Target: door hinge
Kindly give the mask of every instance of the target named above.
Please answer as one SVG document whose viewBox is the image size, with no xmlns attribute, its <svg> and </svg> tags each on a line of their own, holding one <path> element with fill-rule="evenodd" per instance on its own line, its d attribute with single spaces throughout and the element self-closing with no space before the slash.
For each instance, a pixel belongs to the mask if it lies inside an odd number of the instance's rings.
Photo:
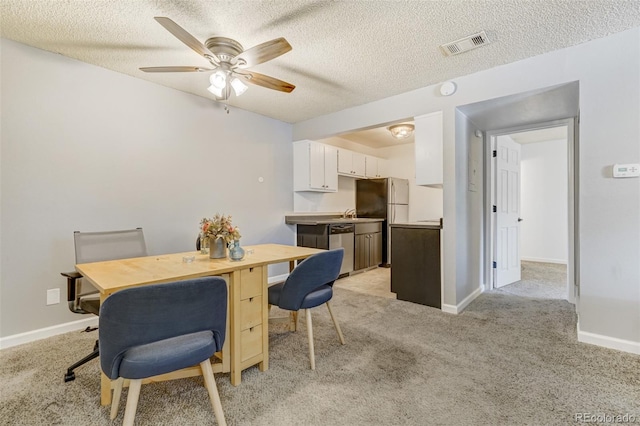
<svg viewBox="0 0 640 426">
<path fill-rule="evenodd" d="M 496 158 L 497 156 L 497 150 L 493 150 L 492 155 L 492 157 Z"/>
<path fill-rule="evenodd" d="M 497 267 L 497 263 L 498 262 L 494 261 L 492 263 L 492 268 L 496 269 Z"/>
<path fill-rule="evenodd" d="M 497 207 L 498 206 L 494 205 L 492 206 L 492 210 L 494 213 L 497 212 Z"/>
</svg>

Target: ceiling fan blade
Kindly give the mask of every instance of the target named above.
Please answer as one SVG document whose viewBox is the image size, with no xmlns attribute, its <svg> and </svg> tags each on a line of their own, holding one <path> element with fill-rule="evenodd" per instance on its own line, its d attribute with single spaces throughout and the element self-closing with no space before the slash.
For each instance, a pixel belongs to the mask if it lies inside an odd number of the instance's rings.
<svg viewBox="0 0 640 426">
<path fill-rule="evenodd" d="M 161 67 L 142 67 L 138 69 L 142 70 L 140 71 L 153 73 L 156 72 L 199 72 L 212 71 L 212 69 L 190 66 L 163 66 Z"/>
<path fill-rule="evenodd" d="M 234 58 L 234 60 L 239 61 L 238 68 L 242 69 L 254 66 L 266 62 L 292 50 L 291 45 L 283 38 L 276 38 L 278 39 L 271 40 L 253 47 L 241 53 Z"/>
<path fill-rule="evenodd" d="M 292 92 L 295 88 L 295 85 L 266 75 L 255 72 L 241 72 L 243 73 L 235 72 L 243 78 L 243 80 L 249 83 L 271 89 L 288 93 Z"/>
<path fill-rule="evenodd" d="M 171 19 L 166 17 L 155 17 L 154 19 L 177 38 L 200 55 L 208 59 L 211 58 L 217 63 L 221 62 L 218 57 L 214 54 L 203 44 Z"/>
</svg>

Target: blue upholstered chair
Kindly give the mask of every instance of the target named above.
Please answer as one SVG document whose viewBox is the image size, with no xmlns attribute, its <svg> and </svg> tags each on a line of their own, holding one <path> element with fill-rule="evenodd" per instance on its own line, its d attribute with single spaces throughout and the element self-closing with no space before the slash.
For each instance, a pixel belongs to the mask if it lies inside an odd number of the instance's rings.
<svg viewBox="0 0 640 426">
<path fill-rule="evenodd" d="M 221 277 L 206 277 L 196 279 L 124 289 L 109 296 L 101 305 L 99 336 L 101 368 L 105 375 L 116 381 L 111 410 L 111 420 L 116 417 L 124 379 L 130 379 L 129 389 L 123 425 L 133 425 L 141 387 L 142 379 L 167 373 L 200 364 L 218 425 L 226 424 L 210 361 L 214 353 L 221 350 L 225 339 L 227 308 L 227 285 Z"/>
<path fill-rule="evenodd" d="M 301 262 L 290 274 L 285 282 L 271 286 L 268 290 L 268 299 L 269 307 L 275 305 L 282 309 L 296 312 L 301 309 L 305 309 L 309 346 L 309 353 L 311 369 L 315 371 L 315 360 L 311 313 L 310 309 L 321 305 L 326 304 L 340 341 L 344 345 L 345 341 L 338 323 L 331 309 L 329 302 L 333 295 L 333 285 L 339 274 L 344 252 L 344 248 L 338 248 L 313 255 Z"/>
</svg>

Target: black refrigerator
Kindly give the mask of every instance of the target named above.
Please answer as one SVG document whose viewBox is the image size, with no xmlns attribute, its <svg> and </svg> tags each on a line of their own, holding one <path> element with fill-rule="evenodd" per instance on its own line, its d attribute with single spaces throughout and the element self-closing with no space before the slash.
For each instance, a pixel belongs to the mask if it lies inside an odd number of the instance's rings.
<svg viewBox="0 0 640 426">
<path fill-rule="evenodd" d="M 387 267 L 391 265 L 391 248 L 390 225 L 397 223 L 406 223 L 408 220 L 409 198 L 409 182 L 407 179 L 393 178 L 382 178 L 380 179 L 362 179 L 356 180 L 356 211 L 357 217 L 364 218 L 377 218 L 384 219 L 382 230 L 382 265 Z"/>
</svg>

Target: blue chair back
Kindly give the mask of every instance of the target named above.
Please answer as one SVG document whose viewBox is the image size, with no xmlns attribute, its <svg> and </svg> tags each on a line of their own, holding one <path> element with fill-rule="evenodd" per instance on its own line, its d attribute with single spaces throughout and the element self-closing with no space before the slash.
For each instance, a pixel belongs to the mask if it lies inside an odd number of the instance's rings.
<svg viewBox="0 0 640 426">
<path fill-rule="evenodd" d="M 221 350 L 225 339 L 227 308 L 227 284 L 221 277 L 205 277 L 196 279 L 124 289 L 109 296 L 103 303 L 100 310 L 99 333 L 101 367 L 103 372 L 112 379 L 119 377 L 118 373 L 123 355 L 130 348 L 178 336 L 210 330 L 213 334 L 217 346 L 216 351 Z"/>
<path fill-rule="evenodd" d="M 279 301 L 279 307 L 289 310 L 299 310 L 303 300 L 311 292 L 325 285 L 332 286 L 335 280 L 338 278 L 344 254 L 344 248 L 339 248 L 314 254 L 302 261 L 289 275 L 283 286 Z"/>
</svg>

